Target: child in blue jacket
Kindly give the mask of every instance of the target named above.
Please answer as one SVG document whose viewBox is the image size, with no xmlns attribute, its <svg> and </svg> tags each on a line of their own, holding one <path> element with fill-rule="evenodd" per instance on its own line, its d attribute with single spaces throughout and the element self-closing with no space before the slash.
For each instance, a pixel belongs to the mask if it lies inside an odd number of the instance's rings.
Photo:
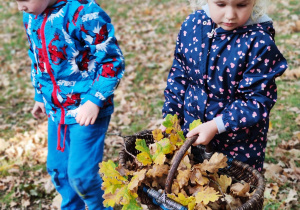
<svg viewBox="0 0 300 210">
<path fill-rule="evenodd" d="M 35 89 L 35 104 L 32 111 L 33 116 L 38 118 L 40 114 L 48 114 L 48 146 L 47 169 L 57 190 L 62 196 L 61 209 L 85 210 L 85 204 L 92 210 L 103 209 L 103 202 L 101 186 L 102 181 L 98 173 L 98 165 L 102 160 L 105 134 L 113 111 L 113 94 L 124 72 L 124 59 L 114 34 L 114 28 L 109 17 L 94 0 L 29 0 L 25 1 L 17 0 L 19 10 L 23 11 L 23 20 L 30 46 L 29 55 L 32 61 L 31 73 L 32 83 Z"/>
<path fill-rule="evenodd" d="M 238 0 L 209 0 L 200 2 L 204 2 L 202 9 L 188 16 L 182 25 L 177 40 L 173 64 L 169 74 L 165 91 L 165 101 L 163 109 L 163 118 L 168 114 L 177 114 L 181 120 L 182 128 L 187 137 L 199 135 L 194 145 L 206 145 L 211 142 L 215 150 L 223 153 L 229 157 L 242 161 L 261 171 L 263 167 L 269 122 L 269 114 L 277 99 L 277 93 L 275 78 L 281 75 L 287 67 L 287 62 L 276 46 L 274 40 L 275 32 L 271 20 L 263 11 L 263 0 L 248 0 L 244 1 Z M 188 130 L 189 123 L 199 118 L 203 123 L 191 131 Z"/>
</svg>

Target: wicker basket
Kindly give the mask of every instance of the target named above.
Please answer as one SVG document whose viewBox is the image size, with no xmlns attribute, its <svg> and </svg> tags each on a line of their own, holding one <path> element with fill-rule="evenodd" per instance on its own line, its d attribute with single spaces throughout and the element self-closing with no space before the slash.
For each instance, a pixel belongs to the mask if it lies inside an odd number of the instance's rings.
<svg viewBox="0 0 300 210">
<path fill-rule="evenodd" d="M 263 176 L 255 169 L 246 164 L 236 160 L 233 160 L 228 168 L 222 169 L 222 173 L 223 173 L 239 181 L 243 180 L 251 185 L 256 190 L 252 197 L 241 206 L 236 209 L 241 210 L 259 210 L 263 208 L 264 196 L 265 182 Z M 133 157 L 127 153 L 130 152 L 134 157 L 140 152 L 135 149 L 135 145 L 136 139 L 145 139 L 147 145 L 154 143 L 153 135 L 151 130 L 145 130 L 136 134 L 129 136 L 124 137 L 125 147 L 128 152 L 126 152 L 124 147 L 119 154 L 119 164 L 128 169 L 126 165 L 127 161 L 133 162 Z M 183 145 L 178 152 L 173 165 L 171 167 L 167 178 L 165 191 L 170 194 L 170 191 L 174 176 L 180 161 L 176 162 L 176 158 L 181 160 L 182 157 L 185 152 L 191 145 L 194 141 L 186 141 Z M 150 210 L 159 209 L 159 207 L 153 204 L 152 200 L 148 196 L 143 190 L 139 189 L 138 194 L 142 204 L 146 204 Z"/>
</svg>

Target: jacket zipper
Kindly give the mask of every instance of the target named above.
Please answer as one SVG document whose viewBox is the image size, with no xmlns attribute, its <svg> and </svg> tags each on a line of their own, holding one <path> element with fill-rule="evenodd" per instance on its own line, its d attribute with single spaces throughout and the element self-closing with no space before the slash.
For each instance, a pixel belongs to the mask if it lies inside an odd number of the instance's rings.
<svg viewBox="0 0 300 210">
<path fill-rule="evenodd" d="M 47 21 L 48 11 L 46 11 L 44 15 L 44 19 L 42 24 L 41 27 L 41 37 L 43 52 L 46 62 L 46 69 L 51 79 L 53 86 L 53 94 L 54 92 L 53 98 L 54 102 L 61 110 L 61 119 L 60 123 L 63 124 L 64 124 L 64 109 L 60 103 L 57 96 L 57 92 L 60 92 L 59 87 L 56 82 L 52 71 L 51 70 L 51 66 L 49 60 L 46 43 L 45 32 L 45 26 Z"/>
</svg>

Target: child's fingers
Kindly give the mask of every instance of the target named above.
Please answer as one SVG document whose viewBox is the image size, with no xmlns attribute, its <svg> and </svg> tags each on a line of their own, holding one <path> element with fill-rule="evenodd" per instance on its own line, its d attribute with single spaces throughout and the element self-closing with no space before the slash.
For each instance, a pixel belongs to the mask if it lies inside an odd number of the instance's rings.
<svg viewBox="0 0 300 210">
<path fill-rule="evenodd" d="M 92 126 L 95 122 L 97 117 L 93 117 L 90 123 Z"/>
<path fill-rule="evenodd" d="M 35 117 L 33 118 L 38 118 L 37 113 L 36 115 L 36 111 L 32 110 L 31 114 Z"/>
<path fill-rule="evenodd" d="M 188 138 L 194 136 L 194 135 L 198 135 L 199 132 L 197 130 L 199 129 L 195 128 L 194 129 L 188 132 L 187 135 Z"/>
<path fill-rule="evenodd" d="M 91 124 L 92 120 L 91 118 L 86 118 L 84 125 L 87 126 Z"/>
<path fill-rule="evenodd" d="M 46 114 L 46 110 L 44 106 L 42 106 L 41 109 L 43 114 Z"/>
<path fill-rule="evenodd" d="M 81 126 L 85 124 L 85 117 L 83 116 L 79 113 L 77 117 L 76 118 L 76 122 Z"/>
</svg>

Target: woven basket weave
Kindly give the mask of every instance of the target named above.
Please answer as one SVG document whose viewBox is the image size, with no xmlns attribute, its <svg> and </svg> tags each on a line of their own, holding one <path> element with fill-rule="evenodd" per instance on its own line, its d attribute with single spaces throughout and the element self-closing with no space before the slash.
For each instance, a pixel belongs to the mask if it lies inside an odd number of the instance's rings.
<svg viewBox="0 0 300 210">
<path fill-rule="evenodd" d="M 228 168 L 222 169 L 222 173 L 223 173 L 239 181 L 243 180 L 251 185 L 255 189 L 255 193 L 251 197 L 250 199 L 246 201 L 243 205 L 237 208 L 237 210 L 260 210 L 263 208 L 264 196 L 265 182 L 263 176 L 255 169 L 246 164 L 236 160 L 233 160 Z M 127 161 L 134 162 L 132 156 L 128 154 L 129 151 L 134 157 L 140 152 L 135 149 L 135 145 L 136 139 L 144 139 L 147 145 L 154 143 L 153 135 L 151 130 L 145 130 L 130 136 L 124 137 L 125 147 L 128 152 L 126 152 L 124 147 L 119 154 L 119 164 L 125 168 L 130 169 L 126 164 Z M 154 205 L 151 199 L 139 188 L 138 194 L 142 204 L 147 205 L 149 209 L 153 210 L 156 209 L 160 209 L 158 206 Z M 177 166 L 171 166 L 167 180 L 170 179 L 166 185 L 170 185 L 168 190 L 170 190 L 175 172 L 179 163 L 178 162 Z M 181 149 L 185 146 L 187 148 L 190 146 L 185 143 Z M 167 193 L 169 191 L 166 189 Z"/>
</svg>

